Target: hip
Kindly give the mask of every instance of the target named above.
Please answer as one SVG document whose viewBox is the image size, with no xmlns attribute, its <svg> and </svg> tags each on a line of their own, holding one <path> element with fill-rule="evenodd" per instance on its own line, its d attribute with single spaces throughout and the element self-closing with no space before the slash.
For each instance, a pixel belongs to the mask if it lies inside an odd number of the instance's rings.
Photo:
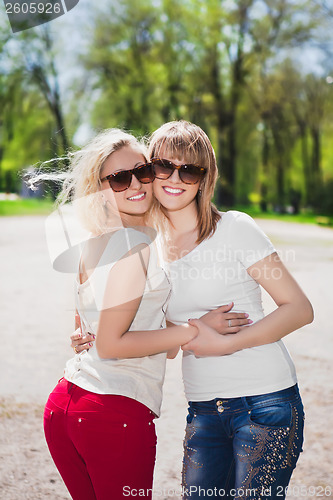
<svg viewBox="0 0 333 500">
<path fill-rule="evenodd" d="M 78 412 L 99 413 L 103 415 L 118 414 L 134 416 L 136 420 L 145 419 L 150 419 L 155 417 L 154 413 L 145 405 L 133 398 L 119 394 L 100 394 L 89 391 L 63 378 L 62 377 L 50 395 L 46 404 L 46 408 L 51 409 L 56 412 L 64 412 L 68 414 Z"/>
<path fill-rule="evenodd" d="M 303 405 L 297 384 L 285 389 L 268 393 L 251 396 L 247 396 L 232 398 L 228 398 L 218 397 L 208 401 L 189 401 L 189 414 L 191 419 L 194 416 L 214 416 L 220 419 L 236 418 L 240 417 L 241 419 L 245 416 L 247 421 L 260 425 L 278 425 L 278 419 L 283 420 L 283 425 L 290 426 L 294 413 L 304 416 Z"/>
</svg>

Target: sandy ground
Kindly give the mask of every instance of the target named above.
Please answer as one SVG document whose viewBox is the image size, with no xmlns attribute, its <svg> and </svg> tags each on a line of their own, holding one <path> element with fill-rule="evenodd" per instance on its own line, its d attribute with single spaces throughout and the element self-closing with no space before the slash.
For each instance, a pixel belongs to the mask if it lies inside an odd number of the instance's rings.
<svg viewBox="0 0 333 500">
<path fill-rule="evenodd" d="M 68 339 L 72 329 L 73 307 L 73 276 L 53 272 L 49 261 L 44 233 L 44 219 L 40 217 L 22 218 L 0 218 L 0 272 L 1 280 L 0 303 L 0 352 L 1 366 L 0 389 L 0 498 L 5 500 L 66 499 L 70 498 L 54 466 L 45 443 L 42 428 L 43 404 L 62 372 L 66 359 L 72 355 Z M 289 498 L 306 499 L 321 497 L 333 499 L 333 435 L 332 431 L 333 397 L 332 365 L 333 339 L 331 314 L 333 309 L 333 231 L 327 228 L 263 220 L 258 222 L 274 242 L 286 264 L 307 293 L 315 308 L 316 316 L 314 323 L 289 336 L 285 341 L 295 361 L 306 411 L 306 431 L 304 449 L 291 483 Z M 182 445 L 186 408 L 181 379 L 180 356 L 168 362 L 162 414 L 156 425 L 158 434 L 158 453 L 156 466 L 154 500 L 179 498 Z M 273 307 L 270 299 L 265 296 L 264 301 L 266 313 Z"/>
</svg>

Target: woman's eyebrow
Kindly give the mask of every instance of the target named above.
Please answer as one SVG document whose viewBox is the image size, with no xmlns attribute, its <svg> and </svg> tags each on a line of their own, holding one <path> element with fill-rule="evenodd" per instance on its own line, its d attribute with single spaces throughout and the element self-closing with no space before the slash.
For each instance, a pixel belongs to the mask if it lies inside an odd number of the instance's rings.
<svg viewBox="0 0 333 500">
<path fill-rule="evenodd" d="M 113 173 L 108 175 L 111 175 L 122 171 L 131 170 L 137 167 L 138 166 L 145 164 L 145 161 L 141 162 L 137 162 L 133 167 L 129 169 L 125 169 L 121 168 L 113 172 L 111 172 Z"/>
</svg>

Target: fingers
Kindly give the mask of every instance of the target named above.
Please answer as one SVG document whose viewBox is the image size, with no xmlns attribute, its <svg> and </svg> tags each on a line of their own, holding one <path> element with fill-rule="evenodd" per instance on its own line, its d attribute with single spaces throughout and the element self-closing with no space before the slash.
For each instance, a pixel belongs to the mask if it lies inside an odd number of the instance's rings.
<svg viewBox="0 0 333 500">
<path fill-rule="evenodd" d="M 215 312 L 227 312 L 231 310 L 234 305 L 233 301 L 228 304 L 220 306 L 213 311 Z"/>
<path fill-rule="evenodd" d="M 234 326 L 230 327 L 225 333 L 226 334 L 232 333 L 231 334 L 240 332 L 241 330 L 245 329 L 251 325 L 248 324 L 244 324 L 246 325 Z M 251 323 L 253 323 L 252 320 Z"/>
<path fill-rule="evenodd" d="M 251 324 L 254 322 L 250 319 L 232 319 L 234 320 L 229 320 L 229 325 L 234 327 L 237 326 L 242 326 Z"/>
<path fill-rule="evenodd" d="M 78 329 L 70 336 L 71 342 L 78 340 L 82 338 L 82 334 L 80 329 Z M 71 345 L 72 347 L 74 346 L 72 345 Z"/>
<path fill-rule="evenodd" d="M 253 323 L 253 321 L 249 319 L 232 319 L 228 320 L 228 326 L 229 328 L 233 327 L 242 326 L 248 325 Z"/>
<path fill-rule="evenodd" d="M 74 346 L 73 348 L 76 354 L 77 354 L 83 351 L 89 351 L 89 350 L 93 345 L 93 343 L 91 342 L 86 342 L 86 343 L 79 345 Z"/>
<path fill-rule="evenodd" d="M 81 334 L 82 332 L 82 327 L 80 317 L 77 311 L 75 313 L 75 326 L 76 328 L 81 330 Z"/>
<path fill-rule="evenodd" d="M 184 343 L 181 347 L 182 350 L 184 351 L 188 350 L 188 346 L 191 344 L 189 343 L 185 344 Z"/>
<path fill-rule="evenodd" d="M 194 343 L 193 345 L 193 340 L 189 342 L 180 346 L 183 351 L 192 351 L 193 347 Z"/>
<path fill-rule="evenodd" d="M 243 327 L 237 326 L 233 327 L 230 327 L 226 333 L 229 334 L 234 334 L 238 333 L 241 329 Z"/>
<path fill-rule="evenodd" d="M 90 340 L 89 342 L 87 339 L 93 336 L 89 335 L 83 338 L 82 340 L 81 338 L 81 343 L 77 343 L 80 342 L 80 341 L 74 341 L 72 344 L 72 346 L 76 354 L 77 354 L 85 350 L 89 351 L 90 348 L 93 347 L 93 342 Z"/>
<path fill-rule="evenodd" d="M 188 322 L 189 324 L 198 328 L 200 328 L 201 325 L 202 327 L 203 322 L 201 320 L 197 319 L 189 319 Z"/>
<path fill-rule="evenodd" d="M 79 350 L 78 348 L 82 346 L 86 346 L 82 349 L 85 349 L 93 346 L 93 342 L 94 342 L 96 338 L 94 334 L 87 334 L 86 336 L 82 337 L 82 335 L 75 333 L 70 337 L 71 339 L 71 346 L 72 348 L 77 347 L 77 350 Z"/>
<path fill-rule="evenodd" d="M 225 313 L 223 317 L 228 320 L 232 320 L 248 318 L 249 316 L 249 314 L 247 313 L 240 313 L 233 312 L 235 313 Z"/>
</svg>

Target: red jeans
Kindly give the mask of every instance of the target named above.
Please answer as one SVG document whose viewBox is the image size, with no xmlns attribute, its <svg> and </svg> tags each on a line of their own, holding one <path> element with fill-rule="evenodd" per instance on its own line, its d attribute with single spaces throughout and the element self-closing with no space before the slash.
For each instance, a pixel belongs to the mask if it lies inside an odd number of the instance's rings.
<svg viewBox="0 0 333 500">
<path fill-rule="evenodd" d="M 152 498 L 152 486 L 156 447 L 156 437 L 153 419 L 155 415 L 144 405 L 128 397 L 115 395 L 102 395 L 88 392 L 62 378 L 49 397 L 44 412 L 44 429 L 47 443 L 53 459 L 71 495 L 74 500 L 122 500 L 136 496 L 148 499 Z"/>
</svg>

